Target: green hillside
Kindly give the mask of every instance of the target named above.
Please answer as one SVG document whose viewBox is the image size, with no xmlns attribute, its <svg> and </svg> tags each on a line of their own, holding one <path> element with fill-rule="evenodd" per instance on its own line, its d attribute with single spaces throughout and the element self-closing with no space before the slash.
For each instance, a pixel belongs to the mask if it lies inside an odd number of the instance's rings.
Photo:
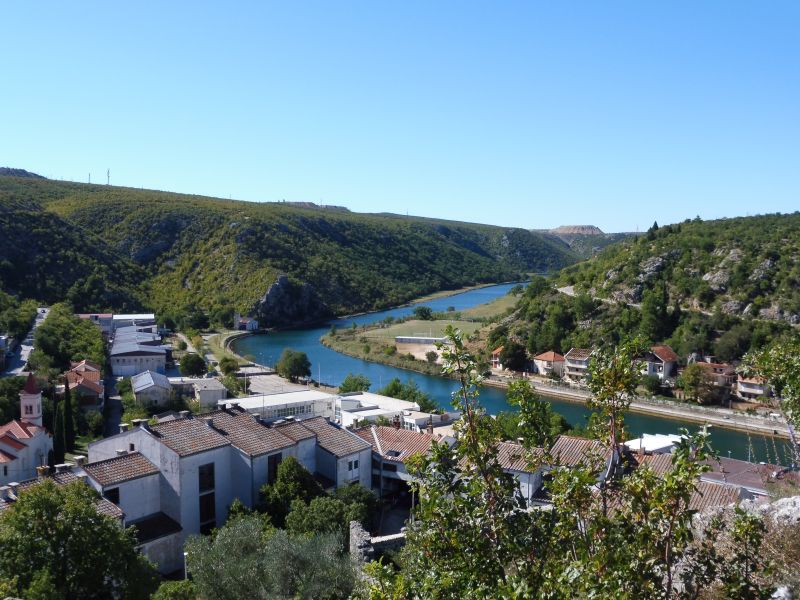
<svg viewBox="0 0 800 600">
<path fill-rule="evenodd" d="M 82 250 L 106 268 L 103 280 L 111 286 L 104 295 L 87 290 L 84 306 L 112 305 L 117 288 L 128 291 L 127 303 L 141 296 L 144 304 L 160 312 L 174 314 L 198 308 L 213 318 L 230 308 L 258 315 L 269 324 L 305 321 L 328 314 L 376 309 L 400 303 L 430 292 L 473 284 L 515 279 L 528 272 L 555 271 L 577 259 L 563 244 L 526 230 L 393 215 L 354 214 L 343 210 L 275 203 L 251 203 L 145 190 L 0 176 L 0 200 L 7 211 L 25 211 L 0 225 L 0 236 L 13 227 L 14 219 L 35 223 L 43 231 L 58 230 L 60 237 L 47 249 L 36 247 L 35 257 L 27 257 L 24 246 L 10 263 L 14 268 L 0 277 L 3 290 L 48 301 L 59 299 L 57 290 L 75 285 L 72 272 L 56 275 L 68 263 L 77 261 Z M 33 282 L 38 276 L 54 282 L 40 289 Z M 34 259 L 37 268 L 26 270 L 20 266 Z M 15 283 L 29 270 L 31 282 Z M 288 275 L 263 299 L 281 274 Z"/>
<path fill-rule="evenodd" d="M 725 314 L 753 316 L 773 320 L 781 320 L 795 324 L 800 323 L 800 212 L 788 215 L 768 215 L 711 221 L 689 220 L 682 223 L 649 230 L 646 235 L 609 247 L 594 258 L 565 269 L 559 278 L 563 285 L 575 285 L 578 291 L 587 291 L 596 296 L 636 303 L 641 301 L 645 292 L 660 282 L 666 286 L 671 304 L 677 302 L 686 307 L 710 311 L 718 309 Z"/>
</svg>

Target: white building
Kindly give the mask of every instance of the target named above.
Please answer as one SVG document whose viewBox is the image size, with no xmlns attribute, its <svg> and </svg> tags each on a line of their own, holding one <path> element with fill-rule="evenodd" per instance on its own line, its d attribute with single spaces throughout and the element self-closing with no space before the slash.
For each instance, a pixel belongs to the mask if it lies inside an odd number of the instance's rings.
<svg viewBox="0 0 800 600">
<path fill-rule="evenodd" d="M 49 452 L 53 449 L 52 440 L 42 424 L 42 397 L 33 374 L 29 373 L 25 386 L 20 395 L 20 411 L 23 419 L 10 421 L 0 427 L 0 485 L 22 481 L 35 477 L 37 467 L 47 464 Z"/>
<path fill-rule="evenodd" d="M 166 350 L 160 346 L 148 346 L 135 343 L 114 343 L 109 353 L 109 363 L 114 377 L 130 377 L 148 370 L 162 374 L 166 373 Z"/>
<path fill-rule="evenodd" d="M 679 357 L 669 346 L 663 345 L 652 346 L 649 352 L 645 353 L 643 360 L 643 374 L 649 376 L 656 376 L 662 381 L 666 381 L 673 378 L 676 374 Z"/>
<path fill-rule="evenodd" d="M 173 391 L 169 380 L 165 375 L 152 371 L 148 370 L 131 377 L 131 384 L 135 399 L 144 406 L 151 405 L 161 406 L 167 403 L 170 399 Z"/>
<path fill-rule="evenodd" d="M 257 415 L 268 421 L 272 421 L 290 417 L 305 419 L 318 416 L 330 419 L 334 419 L 334 412 L 337 396 L 316 390 L 310 389 L 299 389 L 294 391 L 270 394 L 266 394 L 243 397 L 217 402 L 221 405 L 228 403 L 233 403 L 249 413 Z"/>
<path fill-rule="evenodd" d="M 654 453 L 658 454 L 671 453 L 674 448 L 682 439 L 681 435 L 669 434 L 644 434 L 642 437 L 624 442 L 629 451 L 641 453 L 642 452 L 650 454 Z"/>
<path fill-rule="evenodd" d="M 420 407 L 417 403 L 372 393 L 365 391 L 340 394 L 335 401 L 335 420 L 345 427 L 350 427 L 362 421 L 376 422 L 380 419 L 391 421 L 397 416 L 402 416 L 404 412 L 419 411 Z"/>
<path fill-rule="evenodd" d="M 556 352 L 552 351 L 548 351 L 540 354 L 534 357 L 533 361 L 536 373 L 545 376 L 552 376 L 563 377 L 565 362 L 565 357 Z"/>
<path fill-rule="evenodd" d="M 147 330 L 156 334 L 158 329 L 154 313 L 143 313 L 141 314 L 115 314 L 112 318 L 113 332 L 122 327 L 128 327 L 135 326 L 143 330 Z"/>
<path fill-rule="evenodd" d="M 163 527 L 161 537 L 142 536 L 143 549 L 150 558 L 158 561 L 160 570 L 165 573 L 181 567 L 182 547 L 187 536 L 206 532 L 225 523 L 229 505 L 236 497 L 249 507 L 255 506 L 261 486 L 274 480 L 280 461 L 292 455 L 330 489 L 355 482 L 369 487 L 370 446 L 355 435 L 318 417 L 300 421 L 287 421 L 270 425 L 237 407 L 229 407 L 193 418 L 185 413 L 178 418 L 151 426 L 144 420 L 138 420 L 131 429 L 124 423 L 119 434 L 89 444 L 89 461 L 84 468 L 106 497 L 117 501 L 127 515 L 131 506 L 136 506 L 133 521 L 144 520 L 154 528 Z M 131 454 L 139 454 L 158 470 L 158 476 L 141 458 L 127 459 L 127 468 L 135 477 L 113 477 L 106 480 L 91 474 L 96 463 L 110 464 Z"/>
<path fill-rule="evenodd" d="M 736 393 L 740 398 L 747 399 L 764 399 L 769 397 L 769 387 L 763 379 L 759 378 L 747 378 L 738 374 L 736 386 Z"/>
<path fill-rule="evenodd" d="M 565 361 L 564 366 L 564 375 L 568 378 L 575 381 L 585 381 L 588 375 L 588 366 L 592 350 L 588 349 L 575 348 L 571 348 L 564 356 Z"/>
<path fill-rule="evenodd" d="M 193 387 L 195 399 L 199 402 L 201 408 L 207 409 L 211 409 L 215 408 L 218 402 L 227 398 L 227 390 L 223 384 L 217 379 L 213 378 L 203 378 L 195 381 L 192 386 Z"/>
</svg>

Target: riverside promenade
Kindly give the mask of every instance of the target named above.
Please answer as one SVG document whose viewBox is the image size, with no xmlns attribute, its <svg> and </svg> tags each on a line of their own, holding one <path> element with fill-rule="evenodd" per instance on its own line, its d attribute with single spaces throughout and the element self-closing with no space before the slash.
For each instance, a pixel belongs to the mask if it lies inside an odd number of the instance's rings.
<svg viewBox="0 0 800 600">
<path fill-rule="evenodd" d="M 787 439 L 790 437 L 787 424 L 784 419 L 744 414 L 738 411 L 719 407 L 688 406 L 674 401 L 639 397 L 631 403 L 629 410 L 633 412 L 689 421 L 704 424 L 714 425 L 743 432 L 771 435 Z M 590 396 L 588 390 L 562 385 L 554 385 L 532 378 L 527 378 L 540 395 L 578 403 L 585 404 Z M 485 380 L 484 384 L 505 389 L 514 378 L 494 375 Z"/>
</svg>

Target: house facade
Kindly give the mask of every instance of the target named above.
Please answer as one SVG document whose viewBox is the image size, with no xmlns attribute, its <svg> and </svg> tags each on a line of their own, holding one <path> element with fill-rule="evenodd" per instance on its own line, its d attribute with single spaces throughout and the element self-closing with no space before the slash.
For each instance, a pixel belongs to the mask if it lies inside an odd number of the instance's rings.
<svg viewBox="0 0 800 600">
<path fill-rule="evenodd" d="M 171 398 L 173 389 L 168 378 L 164 375 L 153 371 L 148 370 L 134 375 L 131 379 L 131 384 L 135 399 L 141 404 L 145 406 L 150 405 L 162 406 L 168 402 Z"/>
<path fill-rule="evenodd" d="M 572 348 L 564 355 L 564 376 L 569 379 L 578 382 L 585 382 L 588 375 L 588 367 L 592 349 Z"/>
<path fill-rule="evenodd" d="M 652 348 L 645 354 L 642 361 L 643 367 L 643 374 L 647 376 L 656 376 L 660 380 L 665 382 L 673 379 L 677 373 L 677 368 L 679 357 L 669 346 L 663 345 L 658 345 L 650 347 Z"/>
<path fill-rule="evenodd" d="M 164 375 L 166 372 L 166 350 L 159 346 L 147 346 L 134 343 L 114 343 L 109 354 L 109 363 L 114 377 L 130 377 L 148 370 Z"/>
<path fill-rule="evenodd" d="M 498 370 L 502 371 L 503 367 L 501 357 L 504 348 L 505 347 L 501 346 L 492 351 L 490 364 L 493 370 Z"/>
<path fill-rule="evenodd" d="M 548 351 L 535 356 L 533 360 L 535 372 L 543 376 L 547 376 L 564 377 L 565 357 L 556 352 L 552 351 Z"/>
</svg>

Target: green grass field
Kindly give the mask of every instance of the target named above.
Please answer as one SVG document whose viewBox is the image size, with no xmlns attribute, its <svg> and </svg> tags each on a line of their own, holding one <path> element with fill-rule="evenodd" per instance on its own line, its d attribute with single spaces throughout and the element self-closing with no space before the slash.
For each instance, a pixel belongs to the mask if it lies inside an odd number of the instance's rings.
<svg viewBox="0 0 800 600">
<path fill-rule="evenodd" d="M 461 311 L 461 318 L 465 320 L 478 319 L 486 319 L 505 314 L 508 310 L 513 308 L 516 304 L 519 298 L 518 296 L 506 295 L 487 303 L 479 305 L 467 310 Z"/>
<path fill-rule="evenodd" d="M 470 334 L 477 330 L 481 327 L 481 323 L 475 323 L 466 321 L 444 320 L 431 321 L 411 320 L 406 322 L 381 329 L 376 329 L 365 332 L 363 336 L 368 338 L 389 341 L 394 340 L 395 337 L 400 336 L 435 337 L 443 337 L 445 328 L 449 325 L 459 328 L 466 334 Z"/>
</svg>

